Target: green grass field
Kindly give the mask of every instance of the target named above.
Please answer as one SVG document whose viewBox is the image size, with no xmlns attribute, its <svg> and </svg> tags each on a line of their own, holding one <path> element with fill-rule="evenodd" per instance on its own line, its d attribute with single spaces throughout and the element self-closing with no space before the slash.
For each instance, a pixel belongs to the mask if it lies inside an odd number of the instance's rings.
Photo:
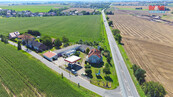
<svg viewBox="0 0 173 97">
<path fill-rule="evenodd" d="M 0 91 L 0 96 L 3 97 L 14 96 L 21 97 L 19 96 L 28 97 L 44 96 L 49 97 L 92 97 L 99 96 L 89 91 L 83 88 L 84 87 L 79 87 L 65 78 L 62 79 L 60 75 L 50 69 L 42 63 L 36 59 L 32 58 L 32 56 L 27 53 L 23 51 L 17 51 L 16 47 L 11 46 L 11 45 L 0 42 Z"/>
<path fill-rule="evenodd" d="M 42 35 L 48 35 L 54 38 L 59 37 L 60 39 L 63 35 L 64 36 L 68 37 L 71 42 L 75 42 L 80 40 L 81 39 L 85 41 L 97 41 L 101 40 L 101 23 L 100 19 L 101 19 L 100 15 L 94 15 L 92 16 L 64 16 L 46 17 L 33 17 L 15 18 L 0 18 L 0 34 L 3 34 L 8 35 L 8 33 L 16 31 L 18 31 L 21 33 L 23 33 L 30 29 L 33 30 L 38 30 L 40 31 Z"/>
<path fill-rule="evenodd" d="M 47 12 L 51 9 L 57 9 L 63 7 L 69 7 L 69 5 L 64 5 L 54 4 L 50 5 L 52 4 L 48 5 L 23 5 L 9 6 L 2 6 L 1 4 L 0 8 L 5 9 L 11 9 L 17 11 L 21 11 L 30 10 L 32 12 Z"/>
</svg>

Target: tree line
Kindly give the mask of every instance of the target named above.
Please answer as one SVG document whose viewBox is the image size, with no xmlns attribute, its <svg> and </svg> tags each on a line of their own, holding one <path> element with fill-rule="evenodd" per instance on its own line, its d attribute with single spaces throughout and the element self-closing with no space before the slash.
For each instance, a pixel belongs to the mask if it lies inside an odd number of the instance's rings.
<svg viewBox="0 0 173 97">
<path fill-rule="evenodd" d="M 146 71 L 142 69 L 138 66 L 135 64 L 131 67 L 136 78 L 140 85 L 141 85 L 144 92 L 147 97 L 164 97 L 166 94 L 166 92 L 163 86 L 158 82 L 152 82 L 154 81 L 146 82 L 145 80 L 146 74 L 145 76 L 146 72 Z"/>
</svg>

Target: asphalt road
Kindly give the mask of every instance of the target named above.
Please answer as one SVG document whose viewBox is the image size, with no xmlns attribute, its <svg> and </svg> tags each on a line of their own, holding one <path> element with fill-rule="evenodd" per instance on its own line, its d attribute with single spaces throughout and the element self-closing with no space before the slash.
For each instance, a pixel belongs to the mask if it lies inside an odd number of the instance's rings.
<svg viewBox="0 0 173 97">
<path fill-rule="evenodd" d="M 140 97 L 132 80 L 128 70 L 121 54 L 118 47 L 116 42 L 114 38 L 110 28 L 106 19 L 106 17 L 103 9 L 102 11 L 103 19 L 106 30 L 109 43 L 111 50 L 112 55 L 115 66 L 115 67 L 117 74 L 120 87 L 122 95 L 124 96 L 122 97 Z"/>
<path fill-rule="evenodd" d="M 63 76 L 70 80 L 71 81 L 77 84 L 79 83 L 81 87 L 82 86 L 85 87 L 87 89 L 100 95 L 104 97 L 122 97 L 121 92 L 119 87 L 113 90 L 107 90 L 100 87 L 96 86 L 92 84 L 88 81 L 79 76 L 75 76 L 71 74 L 70 74 L 57 66 L 51 62 L 47 60 L 38 54 L 33 51 L 32 51 L 28 49 L 24 46 L 22 46 L 22 50 L 26 51 L 27 52 L 34 57 L 39 60 L 43 63 L 48 67 L 57 72 L 60 74 L 63 73 Z M 17 44 L 11 41 L 9 41 L 9 44 L 13 45 L 17 47 Z"/>
</svg>

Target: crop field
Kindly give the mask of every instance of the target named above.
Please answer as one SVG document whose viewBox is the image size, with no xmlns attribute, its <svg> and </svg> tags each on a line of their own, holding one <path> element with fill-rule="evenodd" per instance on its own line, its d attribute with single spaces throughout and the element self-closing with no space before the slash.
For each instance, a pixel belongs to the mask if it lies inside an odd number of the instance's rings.
<svg viewBox="0 0 173 97">
<path fill-rule="evenodd" d="M 83 97 L 83 96 L 87 97 L 94 96 L 92 97 L 99 96 L 87 90 L 82 87 L 79 88 L 77 85 L 71 82 L 65 78 L 62 79 L 60 75 L 56 73 L 44 65 L 44 64 L 37 60 L 33 58 L 29 55 L 23 51 L 17 51 L 16 48 L 10 45 L 0 42 L 0 63 L 1 61 L 0 68 L 0 95 L 2 97 L 9 97 L 7 96 L 14 97 L 63 97 Z"/>
<path fill-rule="evenodd" d="M 114 11 L 116 15 L 109 15 L 111 21 L 112 20 L 113 20 L 114 26 L 114 28 L 118 28 L 121 32 L 121 34 L 123 38 L 124 47 L 127 53 L 130 58 L 130 60 L 133 64 L 137 64 L 145 70 L 147 75 L 146 80 L 149 81 L 157 81 L 161 83 L 165 88 L 168 93 L 167 96 L 172 97 L 173 95 L 173 83 L 172 85 L 173 79 L 173 39 L 173 35 L 172 30 L 173 32 L 173 26 L 166 25 L 162 23 L 159 23 L 150 21 L 135 17 L 126 13 L 119 11 Z"/>
<path fill-rule="evenodd" d="M 141 10 L 148 10 L 148 6 L 114 6 L 117 8 L 121 10 L 136 10 L 136 8 L 138 8 L 142 7 L 143 9 Z"/>
<path fill-rule="evenodd" d="M 1 5 L 0 4 L 0 8 L 5 9 L 11 9 L 17 11 L 21 11 L 30 10 L 32 12 L 47 12 L 51 9 L 56 9 L 64 7 L 69 7 L 69 5 L 65 5 L 55 4 L 44 4 L 40 5 L 21 5 L 9 6 L 5 5 L 7 6 L 3 5 L 5 6 Z"/>
<path fill-rule="evenodd" d="M 63 35 L 64 36 L 68 37 L 71 42 L 75 42 L 80 40 L 81 39 L 85 41 L 97 41 L 101 40 L 101 16 L 99 15 L 94 15 L 90 16 L 64 16 L 46 17 L 33 17 L 15 18 L 0 18 L 0 34 L 8 35 L 8 33 L 16 31 L 18 31 L 21 33 L 23 33 L 30 29 L 31 30 L 36 30 L 40 31 L 42 35 L 48 35 L 54 38 L 59 37 L 60 39 Z"/>
<path fill-rule="evenodd" d="M 94 10 L 95 9 L 87 8 L 69 8 L 69 9 L 62 11 L 64 12 L 68 12 L 76 10 L 79 12 L 84 11 L 89 12 L 93 12 Z"/>
</svg>

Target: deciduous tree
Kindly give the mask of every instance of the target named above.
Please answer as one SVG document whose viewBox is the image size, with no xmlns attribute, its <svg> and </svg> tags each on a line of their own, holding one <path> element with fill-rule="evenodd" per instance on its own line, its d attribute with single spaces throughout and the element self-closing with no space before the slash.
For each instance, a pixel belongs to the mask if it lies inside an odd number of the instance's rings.
<svg viewBox="0 0 173 97">
<path fill-rule="evenodd" d="M 56 48 L 60 48 L 60 47 L 62 44 L 61 40 L 58 38 L 56 38 L 55 41 L 55 46 Z"/>
<path fill-rule="evenodd" d="M 142 87 L 147 97 L 164 97 L 166 94 L 166 92 L 164 88 L 160 83 L 151 81 L 152 82 L 148 82 L 144 83 L 144 85 Z"/>
</svg>

